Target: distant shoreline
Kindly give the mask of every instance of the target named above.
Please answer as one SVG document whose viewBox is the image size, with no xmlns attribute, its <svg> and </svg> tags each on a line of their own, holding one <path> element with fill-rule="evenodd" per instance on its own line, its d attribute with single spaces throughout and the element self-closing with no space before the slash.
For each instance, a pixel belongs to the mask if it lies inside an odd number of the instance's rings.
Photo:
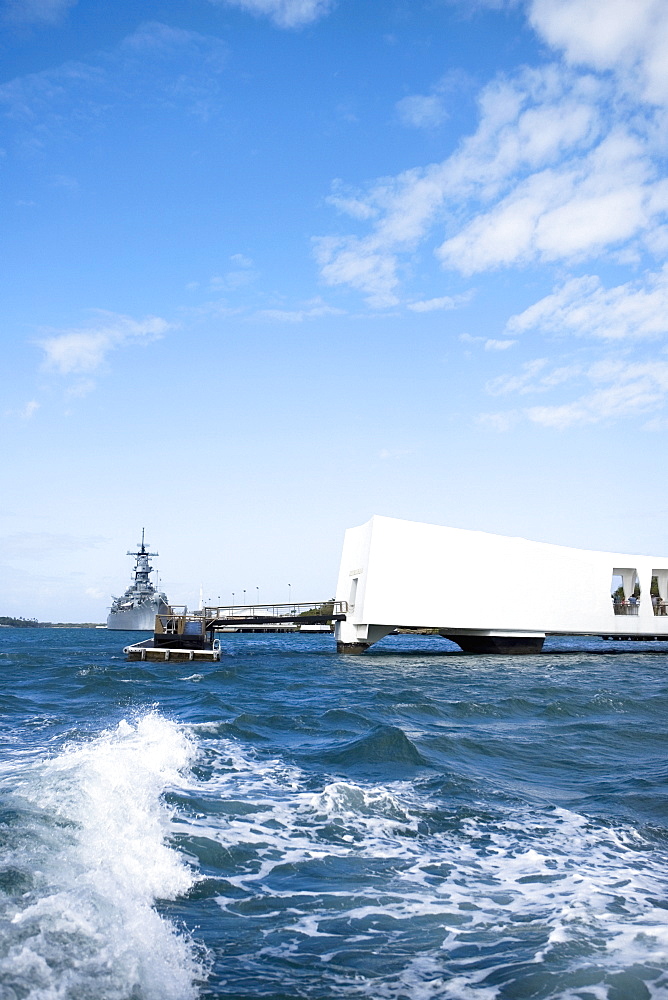
<svg viewBox="0 0 668 1000">
<path fill-rule="evenodd" d="M 95 623 L 88 622 L 84 623 L 64 622 L 40 622 L 34 619 L 15 618 L 11 616 L 0 616 L 0 628 L 35 628 L 39 629 L 50 628 L 84 628 L 93 629 L 102 626 L 104 627 L 103 623 Z"/>
</svg>

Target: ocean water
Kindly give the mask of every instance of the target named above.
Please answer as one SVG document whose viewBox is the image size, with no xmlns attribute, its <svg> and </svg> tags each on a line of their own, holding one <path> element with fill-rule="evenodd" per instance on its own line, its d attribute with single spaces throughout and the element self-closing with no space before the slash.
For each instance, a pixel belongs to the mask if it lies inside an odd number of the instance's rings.
<svg viewBox="0 0 668 1000">
<path fill-rule="evenodd" d="M 408 636 L 386 639 L 362 657 L 337 656 L 329 635 L 225 635 L 220 664 L 128 664 L 121 653 L 128 635 L 106 631 L 1 629 L 2 731 L 0 830 L 0 999 L 7 1000 L 192 1000 L 203 998 L 430 1000 L 506 1000 L 524 998 L 635 1000 L 668 997 L 668 647 L 577 639 L 550 640 L 541 656 L 507 657 L 463 655 L 443 640 Z"/>
</svg>

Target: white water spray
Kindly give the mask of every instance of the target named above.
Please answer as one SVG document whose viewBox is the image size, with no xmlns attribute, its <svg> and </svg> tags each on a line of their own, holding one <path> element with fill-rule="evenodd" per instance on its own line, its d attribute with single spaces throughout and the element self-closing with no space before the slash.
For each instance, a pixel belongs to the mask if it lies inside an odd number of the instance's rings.
<svg viewBox="0 0 668 1000">
<path fill-rule="evenodd" d="M 177 782 L 193 757 L 194 746 L 178 726 L 153 712 L 132 725 L 124 721 L 90 742 L 71 747 L 46 762 L 24 762 L 14 802 L 31 815 L 27 836 L 14 847 L 13 865 L 38 873 L 29 892 L 16 896 L 5 916 L 7 933 L 0 960 L 0 981 L 31 1000 L 55 1000 L 94 995 L 97 999 L 188 1000 L 197 996 L 193 981 L 199 972 L 192 943 L 153 908 L 157 899 L 175 899 L 192 885 L 193 873 L 167 842 L 170 814 L 162 798 L 166 789 Z"/>
</svg>

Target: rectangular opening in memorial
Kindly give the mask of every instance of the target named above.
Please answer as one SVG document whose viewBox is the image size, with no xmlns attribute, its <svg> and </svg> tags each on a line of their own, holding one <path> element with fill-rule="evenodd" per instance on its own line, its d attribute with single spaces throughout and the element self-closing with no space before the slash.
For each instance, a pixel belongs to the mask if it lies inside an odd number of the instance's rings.
<svg viewBox="0 0 668 1000">
<path fill-rule="evenodd" d="M 359 578 L 356 577 L 351 580 L 349 599 L 348 602 L 349 607 L 349 611 L 353 611 L 355 607 L 356 596 L 357 592 L 358 582 Z"/>
<path fill-rule="evenodd" d="M 641 595 L 639 580 L 636 568 L 625 567 L 612 569 L 611 592 L 614 615 L 638 615 Z"/>
<path fill-rule="evenodd" d="M 656 616 L 664 616 L 668 615 L 668 568 L 652 568 L 651 589 L 651 597 L 653 612 Z"/>
</svg>

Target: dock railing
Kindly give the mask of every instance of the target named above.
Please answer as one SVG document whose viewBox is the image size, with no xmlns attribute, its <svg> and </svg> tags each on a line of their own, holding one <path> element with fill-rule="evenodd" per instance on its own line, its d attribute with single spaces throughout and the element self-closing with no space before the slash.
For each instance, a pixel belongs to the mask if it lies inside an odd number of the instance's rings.
<svg viewBox="0 0 668 1000">
<path fill-rule="evenodd" d="M 166 611 L 160 614 L 156 615 L 154 632 L 157 634 L 176 635 L 182 635 L 185 630 L 185 624 L 188 619 L 187 610 L 187 606 L 168 606 Z"/>
<path fill-rule="evenodd" d="M 188 614 L 187 606 L 168 606 L 164 612 L 156 615 L 154 629 L 153 643 L 156 648 L 165 648 L 182 649 L 186 648 L 201 649 L 210 648 L 213 641 L 213 633 L 207 634 L 206 623 L 202 617 L 196 614 Z"/>
<path fill-rule="evenodd" d="M 183 638 L 190 636 L 203 637 L 207 632 L 212 637 L 214 631 L 232 625 L 261 625 L 277 623 L 322 624 L 345 620 L 349 605 L 344 601 L 327 601 L 321 602 L 219 606 L 207 606 L 199 611 L 188 613 L 186 606 L 169 606 L 166 611 L 156 616 L 154 634 L 164 642 L 168 637 Z"/>
<path fill-rule="evenodd" d="M 262 604 L 246 605 L 206 606 L 196 614 L 204 619 L 206 630 L 236 624 L 265 624 L 294 622 L 304 624 L 324 624 L 345 619 L 349 604 L 345 601 L 326 601 L 324 602 L 311 602 Z"/>
<path fill-rule="evenodd" d="M 614 603 L 614 614 L 616 615 L 637 616 L 639 612 L 639 603 L 632 604 L 620 603 Z"/>
</svg>

